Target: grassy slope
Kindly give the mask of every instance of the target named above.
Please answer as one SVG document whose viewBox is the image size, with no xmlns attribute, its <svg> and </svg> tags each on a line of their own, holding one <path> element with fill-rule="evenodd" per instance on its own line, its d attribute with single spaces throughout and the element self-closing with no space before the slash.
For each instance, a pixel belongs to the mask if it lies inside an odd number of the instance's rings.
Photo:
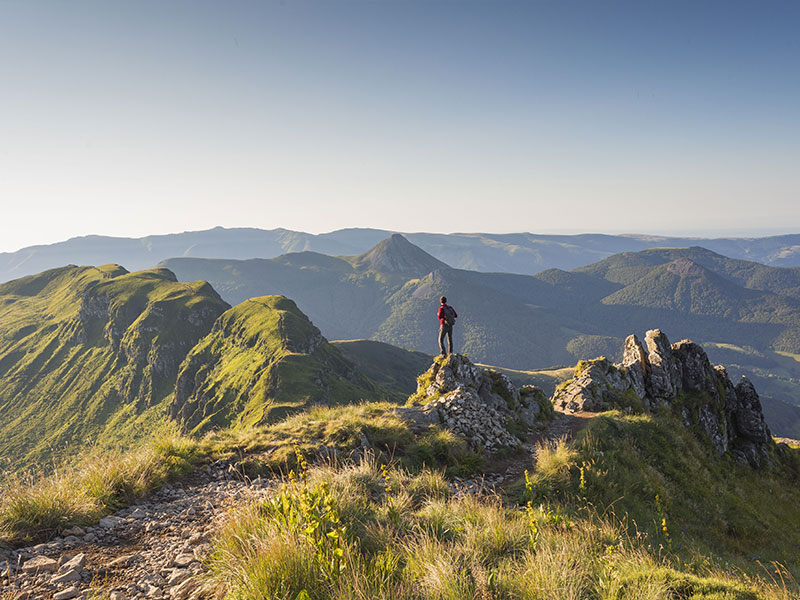
<svg viewBox="0 0 800 600">
<path fill-rule="evenodd" d="M 380 384 L 390 391 L 393 399 L 404 402 L 416 389 L 416 377 L 430 366 L 433 357 L 425 353 L 407 350 L 382 342 L 371 340 L 346 340 L 331 342 L 345 357 L 356 365 L 360 371 L 372 380 Z"/>
<path fill-rule="evenodd" d="M 95 441 L 108 445 L 130 442 L 151 431 L 164 419 L 179 362 L 227 306 L 206 282 L 179 283 L 164 268 L 128 274 L 121 267 L 110 265 L 102 267 L 65 267 L 0 285 L 0 444 L 5 458 L 16 468 L 60 454 L 69 446 Z"/>
<path fill-rule="evenodd" d="M 230 309 L 219 318 L 212 331 L 194 347 L 181 367 L 172 414 L 194 432 L 225 426 L 245 427 L 274 421 L 287 414 L 315 404 L 332 405 L 382 397 L 385 393 L 357 371 L 349 361 L 320 335 L 319 331 L 297 307 L 294 302 L 281 296 L 267 296 L 250 299 Z"/>
<path fill-rule="evenodd" d="M 781 562 L 797 577 L 800 573 L 797 549 L 800 545 L 800 507 L 795 500 L 800 468 L 800 453 L 783 445 L 783 455 L 774 452 L 772 467 L 757 471 L 725 457 L 717 457 L 708 445 L 669 414 L 652 415 L 625 415 L 611 411 L 593 419 L 574 444 L 574 451 L 562 460 L 563 468 L 545 468 L 546 474 L 534 480 L 534 497 L 570 504 L 579 503 L 584 498 L 601 511 L 610 510 L 646 536 L 653 548 L 663 547 L 694 561 L 709 555 L 751 571 L 757 570 L 756 560 Z M 521 485 L 517 491 L 524 496 Z"/>
</svg>

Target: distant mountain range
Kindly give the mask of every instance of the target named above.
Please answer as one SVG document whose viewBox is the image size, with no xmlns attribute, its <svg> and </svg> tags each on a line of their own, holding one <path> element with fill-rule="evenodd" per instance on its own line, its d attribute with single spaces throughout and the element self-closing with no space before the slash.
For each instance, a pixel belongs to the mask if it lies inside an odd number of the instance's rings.
<svg viewBox="0 0 800 600">
<path fill-rule="evenodd" d="M 47 245 L 31 246 L 14 252 L 0 253 L 0 282 L 6 281 L 68 264 L 87 265 L 114 263 L 123 265 L 130 270 L 147 269 L 168 258 L 185 257 L 233 259 L 273 258 L 286 253 L 308 251 L 337 256 L 361 254 L 395 232 L 375 229 L 345 229 L 317 235 L 283 229 L 265 230 L 250 228 L 218 229 L 134 238 L 119 238 L 104 236 L 87 236 Z M 656 247 L 678 247 L 700 246 L 729 257 L 785 267 L 800 266 L 800 234 L 755 238 L 725 238 L 711 239 L 633 235 L 604 235 L 600 234 L 562 235 L 463 233 L 446 234 L 405 233 L 407 239 L 434 257 L 455 268 L 479 271 L 532 274 L 551 268 L 568 270 L 590 264 L 620 252 L 634 252 Z"/>
<path fill-rule="evenodd" d="M 726 356 L 725 364 L 756 379 L 765 399 L 800 405 L 800 364 L 791 355 L 800 356 L 800 269 L 774 267 L 728 258 L 703 248 L 656 249 L 620 254 L 572 271 L 550 269 L 532 276 L 501 273 L 485 273 L 451 268 L 396 233 L 361 255 L 334 257 L 311 252 L 292 253 L 272 259 L 233 260 L 177 258 L 162 262 L 182 280 L 207 280 L 232 305 L 256 295 L 280 294 L 292 297 L 329 339 L 369 338 L 428 353 L 437 353 L 435 309 L 440 295 L 448 295 L 461 315 L 456 330 L 457 347 L 476 361 L 532 371 L 554 365 L 574 364 L 577 359 L 602 355 L 618 360 L 625 335 L 657 326 L 704 344 L 715 361 L 717 352 Z"/>
</svg>

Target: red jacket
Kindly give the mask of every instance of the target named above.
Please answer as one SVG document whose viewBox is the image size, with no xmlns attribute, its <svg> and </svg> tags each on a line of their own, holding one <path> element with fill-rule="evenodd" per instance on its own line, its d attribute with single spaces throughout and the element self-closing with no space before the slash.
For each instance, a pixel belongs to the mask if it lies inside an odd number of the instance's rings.
<svg viewBox="0 0 800 600">
<path fill-rule="evenodd" d="M 444 307 L 449 305 L 444 304 L 442 305 L 441 305 L 438 311 L 438 316 L 441 325 L 445 325 L 446 323 L 444 316 Z M 452 309 L 455 316 L 457 318 L 458 316 L 455 310 L 452 306 L 448 307 Z"/>
</svg>

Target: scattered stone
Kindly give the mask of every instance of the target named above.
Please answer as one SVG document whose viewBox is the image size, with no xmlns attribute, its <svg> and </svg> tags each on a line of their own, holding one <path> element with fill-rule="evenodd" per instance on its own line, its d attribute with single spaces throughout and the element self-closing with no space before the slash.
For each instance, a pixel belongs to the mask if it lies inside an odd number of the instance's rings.
<svg viewBox="0 0 800 600">
<path fill-rule="evenodd" d="M 188 570 L 189 569 L 175 569 L 168 579 L 167 583 L 170 587 L 174 587 L 181 583 L 187 579 L 192 575 Z"/>
<path fill-rule="evenodd" d="M 137 554 L 132 554 L 128 555 L 121 556 L 111 561 L 108 565 L 108 567 L 114 569 L 118 569 L 125 568 L 130 566 L 142 558 Z"/>
<path fill-rule="evenodd" d="M 75 526 L 70 528 L 63 531 L 63 535 L 70 536 L 83 537 L 86 533 L 84 529 L 78 526 Z"/>
<path fill-rule="evenodd" d="M 84 553 L 80 553 L 74 557 L 70 558 L 60 566 L 62 571 L 72 570 L 76 569 L 80 571 L 85 566 L 86 562 L 86 557 Z"/>
<path fill-rule="evenodd" d="M 72 582 L 79 581 L 81 578 L 80 569 L 72 569 L 56 575 L 51 579 L 51 583 L 56 584 Z"/>
<path fill-rule="evenodd" d="M 53 596 L 53 600 L 69 600 L 78 596 L 79 592 L 78 587 L 72 586 L 60 592 L 55 593 Z"/>
<path fill-rule="evenodd" d="M 137 520 L 145 518 L 147 516 L 146 512 L 142 509 L 141 508 L 137 508 L 131 512 L 129 516 L 134 519 L 138 519 Z"/>
<path fill-rule="evenodd" d="M 98 524 L 100 528 L 108 529 L 112 529 L 125 522 L 123 518 L 116 516 L 109 516 L 100 520 Z"/>
<path fill-rule="evenodd" d="M 24 573 L 55 572 L 58 568 L 58 562 L 50 558 L 42 556 L 38 556 L 24 563 L 22 568 Z"/>
<path fill-rule="evenodd" d="M 176 557 L 173 561 L 174 566 L 178 568 L 183 568 L 187 567 L 194 562 L 196 562 L 196 558 L 191 554 L 181 554 Z"/>
</svg>

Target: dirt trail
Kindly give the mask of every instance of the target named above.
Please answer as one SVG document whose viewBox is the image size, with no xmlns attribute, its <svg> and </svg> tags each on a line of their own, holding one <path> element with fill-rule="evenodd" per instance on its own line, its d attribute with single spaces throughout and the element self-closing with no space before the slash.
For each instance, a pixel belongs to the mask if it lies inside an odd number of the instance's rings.
<svg viewBox="0 0 800 600">
<path fill-rule="evenodd" d="M 264 496 L 271 485 L 267 480 L 243 481 L 228 463 L 217 463 L 182 481 L 168 485 L 150 495 L 140 503 L 106 517 L 96 526 L 68 532 L 73 534 L 44 544 L 15 551 L 0 566 L 0 597 L 16 600 L 90 598 L 101 590 L 112 600 L 150 599 L 155 600 L 197 600 L 211 595 L 211 590 L 201 584 L 198 577 L 206 568 L 202 562 L 210 550 L 209 535 L 229 509 L 243 502 Z"/>
</svg>

